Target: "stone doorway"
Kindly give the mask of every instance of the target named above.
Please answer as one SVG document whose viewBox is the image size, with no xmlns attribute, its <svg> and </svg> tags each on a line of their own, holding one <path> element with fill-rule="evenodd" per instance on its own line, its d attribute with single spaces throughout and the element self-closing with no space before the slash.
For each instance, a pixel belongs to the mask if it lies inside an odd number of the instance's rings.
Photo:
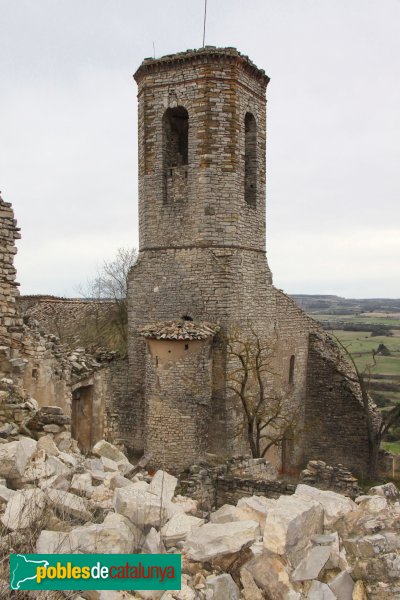
<svg viewBox="0 0 400 600">
<path fill-rule="evenodd" d="M 73 438 L 77 440 L 80 450 L 85 453 L 90 451 L 94 443 L 93 436 L 93 385 L 88 385 L 77 388 L 73 391 L 72 402 L 72 414 L 71 433 Z"/>
</svg>

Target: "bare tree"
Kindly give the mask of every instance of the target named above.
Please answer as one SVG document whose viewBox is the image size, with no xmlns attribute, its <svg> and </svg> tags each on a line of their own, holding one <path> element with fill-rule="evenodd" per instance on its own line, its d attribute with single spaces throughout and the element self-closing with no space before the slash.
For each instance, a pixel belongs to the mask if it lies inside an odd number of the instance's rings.
<svg viewBox="0 0 400 600">
<path fill-rule="evenodd" d="M 136 248 L 126 248 L 122 247 L 117 250 L 115 258 L 109 261 L 105 261 L 94 278 L 88 280 L 85 286 L 79 288 L 79 293 L 86 298 L 96 301 L 93 305 L 93 315 L 96 333 L 101 339 L 105 339 L 114 346 L 123 351 L 127 348 L 127 324 L 128 320 L 127 309 L 127 291 L 129 271 L 136 262 L 138 254 Z M 109 301 L 109 310 L 104 311 L 99 301 Z"/>
<path fill-rule="evenodd" d="M 367 364 L 363 370 L 359 370 L 353 355 L 350 351 L 350 345 L 344 344 L 333 332 L 329 332 L 331 336 L 342 350 L 353 367 L 354 377 L 349 379 L 360 386 L 363 411 L 366 418 L 368 441 L 370 469 L 372 477 L 376 477 L 378 466 L 379 450 L 384 436 L 395 426 L 399 425 L 400 421 L 400 403 L 387 411 L 379 411 L 378 418 L 377 417 L 378 410 L 369 393 L 372 371 L 376 364 L 376 356 L 372 352 L 372 359 L 371 363 Z"/>
<path fill-rule="evenodd" d="M 275 345 L 270 342 L 264 342 L 251 326 L 249 333 L 245 335 L 239 330 L 231 331 L 227 337 L 227 359 L 231 367 L 228 372 L 227 386 L 239 400 L 244 414 L 244 422 L 243 429 L 238 430 L 237 435 L 246 434 L 253 458 L 264 457 L 272 446 L 280 447 L 285 439 L 292 439 L 299 422 L 299 414 L 295 407 L 288 405 L 288 389 L 282 389 L 275 392 L 271 384 L 274 373 L 271 366 Z"/>
<path fill-rule="evenodd" d="M 100 291 L 101 297 L 111 299 L 114 304 L 114 309 L 113 313 L 115 325 L 119 332 L 125 347 L 127 343 L 127 324 L 128 320 L 127 309 L 127 292 L 129 271 L 136 262 L 138 253 L 136 249 L 132 248 L 122 248 L 117 249 L 116 257 L 111 261 L 105 261 L 99 274 L 97 282 Z"/>
</svg>

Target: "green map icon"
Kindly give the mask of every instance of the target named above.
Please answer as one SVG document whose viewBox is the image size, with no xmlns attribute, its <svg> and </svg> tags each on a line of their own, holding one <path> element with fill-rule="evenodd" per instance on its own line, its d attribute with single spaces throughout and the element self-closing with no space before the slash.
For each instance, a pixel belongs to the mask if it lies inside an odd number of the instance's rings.
<svg viewBox="0 0 400 600">
<path fill-rule="evenodd" d="M 36 580 L 36 571 L 39 566 L 47 567 L 50 563 L 48 561 L 44 560 L 37 561 L 29 559 L 22 555 L 18 554 L 11 557 L 13 559 L 10 564 L 10 588 L 13 590 L 19 590 L 21 584 L 29 580 Z"/>
</svg>

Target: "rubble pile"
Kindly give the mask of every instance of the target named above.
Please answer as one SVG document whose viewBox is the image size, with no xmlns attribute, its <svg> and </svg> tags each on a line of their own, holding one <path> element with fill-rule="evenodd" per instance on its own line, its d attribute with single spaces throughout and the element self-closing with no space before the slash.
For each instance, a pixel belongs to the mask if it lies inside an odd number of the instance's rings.
<svg viewBox="0 0 400 600">
<path fill-rule="evenodd" d="M 27 395 L 22 386 L 15 383 L 11 378 L 1 378 L 0 383 L 0 443 L 18 440 L 21 434 L 37 440 L 44 436 L 52 436 L 57 443 L 64 443 L 63 450 L 69 451 L 72 445 L 76 448 L 76 440 L 71 440 L 70 427 L 70 417 L 66 416 L 61 408 L 56 406 L 49 406 L 39 407 L 37 401 Z"/>
<path fill-rule="evenodd" d="M 109 362 L 117 357 L 117 352 L 108 350 L 103 348 L 93 348 L 89 349 L 81 347 L 71 348 L 61 343 L 59 338 L 55 335 L 46 333 L 42 328 L 38 321 L 31 317 L 25 317 L 26 346 L 25 351 L 27 356 L 33 355 L 40 363 L 46 356 L 50 356 L 58 361 L 60 369 L 69 375 L 72 380 L 81 378 L 100 368 L 104 362 Z"/>
<path fill-rule="evenodd" d="M 57 406 L 33 410 L 28 424 L 34 438 L 21 433 L 16 423 L 13 431 L 0 433 L 0 516 L 2 531 L 0 546 L 4 558 L 11 552 L 30 553 L 182 553 L 182 589 L 177 591 L 85 592 L 76 593 L 75 600 L 119 600 L 159 598 L 163 600 L 336 600 L 390 600 L 400 597 L 400 492 L 392 483 L 378 486 L 355 498 L 300 483 L 292 494 L 271 498 L 255 495 L 241 498 L 236 504 L 226 504 L 209 512 L 201 511 L 196 500 L 177 494 L 178 479 L 161 469 L 152 475 L 132 464 L 118 448 L 103 440 L 94 445 L 90 456 L 83 456 L 71 436 L 67 418 Z M 8 579 L 1 571 L 0 596 L 8 590 Z M 267 469 L 264 463 L 251 462 L 251 468 Z"/>
</svg>

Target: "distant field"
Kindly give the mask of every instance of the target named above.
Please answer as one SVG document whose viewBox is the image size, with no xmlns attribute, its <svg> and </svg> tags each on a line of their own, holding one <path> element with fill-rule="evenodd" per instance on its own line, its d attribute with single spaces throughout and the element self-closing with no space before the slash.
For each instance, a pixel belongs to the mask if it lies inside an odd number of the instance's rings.
<svg viewBox="0 0 400 600">
<path fill-rule="evenodd" d="M 382 445 L 384 449 L 395 454 L 395 455 L 400 454 L 400 441 L 396 442 L 383 442 Z"/>
<path fill-rule="evenodd" d="M 382 325 L 400 327 L 400 317 L 398 313 L 388 314 L 385 316 L 381 313 L 361 313 L 357 315 L 353 314 L 345 314 L 341 315 L 337 314 L 320 314 L 312 313 L 310 316 L 324 323 L 334 323 L 338 321 L 350 324 Z"/>
<path fill-rule="evenodd" d="M 367 370 L 374 374 L 391 375 L 400 376 L 400 337 L 380 336 L 371 337 L 370 332 L 355 332 L 339 330 L 334 330 L 333 333 L 347 348 L 352 355 L 358 368 L 362 371 Z M 391 353 L 391 356 L 375 356 L 375 366 L 372 351 L 377 349 L 382 342 Z M 399 384 L 399 395 L 400 393 L 400 381 Z"/>
<path fill-rule="evenodd" d="M 391 352 L 400 356 L 400 339 L 389 336 L 371 336 L 371 333 L 367 331 L 358 331 L 354 332 L 352 331 L 334 330 L 333 332 L 350 351 L 352 354 L 369 352 L 370 353 L 378 348 L 379 344 L 383 343 L 389 350 Z"/>
</svg>

